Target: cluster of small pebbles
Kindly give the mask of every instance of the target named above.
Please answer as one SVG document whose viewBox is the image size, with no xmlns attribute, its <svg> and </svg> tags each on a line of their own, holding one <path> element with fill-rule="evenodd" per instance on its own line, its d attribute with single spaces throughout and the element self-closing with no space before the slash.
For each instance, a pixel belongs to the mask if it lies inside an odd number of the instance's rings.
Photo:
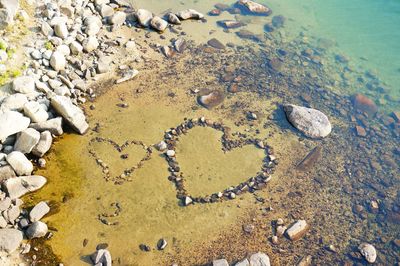
<svg viewBox="0 0 400 266">
<path fill-rule="evenodd" d="M 146 161 L 150 160 L 152 153 L 152 148 L 147 146 L 141 141 L 135 140 L 127 141 L 122 145 L 117 144 L 116 142 L 108 138 L 96 137 L 91 139 L 88 146 L 93 146 L 94 143 L 107 143 L 112 145 L 118 152 L 122 153 L 125 148 L 132 145 L 141 146 L 145 150 L 146 154 L 137 164 L 131 167 L 124 170 L 123 173 L 113 177 L 110 172 L 109 166 L 101 159 L 93 148 L 89 148 L 89 154 L 95 158 L 97 165 L 101 168 L 104 175 L 104 179 L 107 181 L 111 181 L 117 185 L 121 185 L 125 182 L 132 182 L 131 176 L 136 170 L 141 168 Z M 127 159 L 129 155 L 125 154 L 121 154 L 121 159 Z"/>
<path fill-rule="evenodd" d="M 196 119 L 187 119 L 175 128 L 168 130 L 165 134 L 163 142 L 159 143 L 157 148 L 165 152 L 165 157 L 168 163 L 170 175 L 168 179 L 175 183 L 177 191 L 177 198 L 180 199 L 185 206 L 195 203 L 213 203 L 222 201 L 235 199 L 237 195 L 247 192 L 252 192 L 264 188 L 271 179 L 278 161 L 274 155 L 271 147 L 266 145 L 265 141 L 257 139 L 247 138 L 241 135 L 238 139 L 231 139 L 231 129 L 221 123 L 212 121 L 203 117 Z M 262 167 L 257 175 L 238 185 L 230 187 L 221 192 L 217 192 L 207 196 L 199 197 L 191 197 L 184 185 L 185 179 L 176 157 L 176 146 L 179 140 L 179 136 L 185 134 L 191 129 L 198 126 L 203 127 L 208 127 L 222 132 L 222 150 L 225 152 L 248 145 L 253 145 L 264 150 L 266 155 Z"/>
<path fill-rule="evenodd" d="M 115 207 L 115 211 L 110 214 L 111 213 L 102 213 L 98 215 L 98 220 L 104 224 L 106 225 L 113 226 L 119 225 L 119 223 L 118 221 L 114 222 L 110 222 L 109 223 L 108 218 L 114 218 L 119 216 L 122 210 L 122 209 L 121 205 L 117 202 L 114 202 L 109 206 L 114 207 Z"/>
</svg>

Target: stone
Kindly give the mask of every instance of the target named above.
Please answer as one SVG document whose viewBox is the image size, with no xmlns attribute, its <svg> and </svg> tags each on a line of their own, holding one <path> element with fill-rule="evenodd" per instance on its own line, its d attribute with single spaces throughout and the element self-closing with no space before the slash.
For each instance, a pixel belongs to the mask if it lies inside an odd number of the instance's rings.
<svg viewBox="0 0 400 266">
<path fill-rule="evenodd" d="M 247 258 L 244 259 L 236 263 L 235 266 L 250 266 L 250 264 Z"/>
<path fill-rule="evenodd" d="M 8 195 L 11 199 L 16 199 L 30 192 L 36 191 L 45 185 L 47 181 L 45 177 L 39 176 L 21 176 L 19 177 L 11 178 L 7 180 L 3 183 L 3 185 Z"/>
<path fill-rule="evenodd" d="M 98 34 L 101 28 L 101 26 L 100 26 L 95 22 L 93 22 L 86 26 L 85 31 L 86 34 L 90 36 L 94 36 Z"/>
<path fill-rule="evenodd" d="M 245 25 L 244 23 L 239 21 L 233 20 L 224 20 L 222 21 L 218 21 L 218 25 L 219 25 L 227 29 L 233 29 L 241 27 Z"/>
<path fill-rule="evenodd" d="M 10 25 L 13 23 L 13 18 L 8 10 L 4 8 L 0 8 L 0 30 L 4 30 L 5 29 Z"/>
<path fill-rule="evenodd" d="M 97 73 L 101 74 L 109 72 L 111 68 L 111 57 L 102 57 L 98 60 L 97 69 Z"/>
<path fill-rule="evenodd" d="M 112 16 L 114 13 L 114 9 L 110 6 L 106 4 L 102 4 L 99 9 L 99 11 L 100 15 L 104 18 Z"/>
<path fill-rule="evenodd" d="M 300 239 L 306 234 L 310 227 L 308 223 L 304 220 L 299 220 L 296 222 L 286 230 L 286 233 L 290 240 L 295 241 L 299 240 Z"/>
<path fill-rule="evenodd" d="M 217 259 L 219 260 L 214 260 L 212 265 L 215 266 L 229 266 L 229 264 L 227 260 L 225 259 Z"/>
<path fill-rule="evenodd" d="M 188 9 L 181 11 L 176 14 L 178 18 L 183 19 L 181 20 L 194 19 L 203 19 L 204 17 L 205 16 L 201 13 L 193 9 Z"/>
<path fill-rule="evenodd" d="M 187 206 L 193 203 L 193 199 L 190 197 L 185 197 L 184 201 L 184 205 Z"/>
<path fill-rule="evenodd" d="M 157 244 L 157 249 L 160 250 L 164 250 L 166 247 L 168 243 L 167 242 L 165 239 L 160 239 Z"/>
<path fill-rule="evenodd" d="M 0 228 L 2 229 L 7 227 L 8 223 L 3 216 L 0 216 Z"/>
<path fill-rule="evenodd" d="M 17 92 L 25 94 L 31 93 L 35 91 L 35 81 L 33 77 L 29 76 L 22 76 L 13 80 L 12 87 L 15 92 Z"/>
<path fill-rule="evenodd" d="M 35 123 L 47 121 L 47 120 L 49 116 L 47 112 L 43 107 L 42 105 L 35 101 L 29 101 L 31 102 L 27 102 L 24 106 L 24 114 L 31 119 L 31 121 Z"/>
<path fill-rule="evenodd" d="M 68 45 L 63 44 L 59 46 L 58 46 L 55 51 L 60 53 L 67 57 L 68 56 L 71 54 L 71 51 Z M 51 60 L 51 57 L 50 58 Z"/>
<path fill-rule="evenodd" d="M 28 238 L 28 239 L 39 238 L 43 237 L 47 234 L 48 230 L 48 226 L 44 223 L 40 221 L 36 221 L 29 226 L 25 233 Z"/>
<path fill-rule="evenodd" d="M 264 253 L 260 252 L 259 252 L 250 256 L 249 262 L 251 266 L 271 266 L 269 256 Z"/>
<path fill-rule="evenodd" d="M 155 16 L 151 19 L 150 23 L 151 27 L 156 30 L 160 32 L 164 32 L 168 25 L 168 22 L 161 18 L 157 16 Z"/>
<path fill-rule="evenodd" d="M 75 130 L 80 134 L 85 134 L 89 127 L 83 112 L 80 108 L 73 104 L 70 98 L 63 96 L 53 96 L 51 99 L 51 105 L 57 113 L 63 117 L 71 127 Z"/>
<path fill-rule="evenodd" d="M 66 64 L 66 60 L 64 54 L 61 53 L 57 51 L 54 51 L 52 55 L 50 60 L 50 64 L 52 68 L 56 71 L 60 71 L 65 69 Z"/>
<path fill-rule="evenodd" d="M 276 28 L 280 28 L 284 26 L 286 19 L 284 16 L 280 15 L 276 16 L 275 15 L 272 19 L 272 25 Z"/>
<path fill-rule="evenodd" d="M 175 156 L 175 154 L 176 154 L 174 150 L 167 150 L 166 153 L 167 156 L 171 158 Z"/>
<path fill-rule="evenodd" d="M 59 23 L 54 26 L 54 31 L 56 35 L 62 39 L 66 39 L 68 37 L 69 33 L 68 29 L 65 23 Z"/>
<path fill-rule="evenodd" d="M 5 165 L 0 167 L 0 184 L 3 181 L 16 176 L 16 174 L 12 167 L 9 165 Z"/>
<path fill-rule="evenodd" d="M 218 40 L 219 39 L 213 38 L 211 39 L 206 43 L 209 45 L 214 48 L 219 49 L 225 49 L 225 45 Z"/>
<path fill-rule="evenodd" d="M 12 253 L 13 252 L 19 247 L 22 242 L 23 238 L 23 233 L 20 231 L 16 229 L 0 229 L 0 251 L 8 253 Z"/>
<path fill-rule="evenodd" d="M 52 119 L 51 119 L 44 122 L 34 123 L 30 125 L 30 127 L 35 129 L 39 131 L 39 132 L 48 131 L 52 134 L 59 136 L 63 134 L 62 123 L 62 118 L 60 117 Z"/>
<path fill-rule="evenodd" d="M 163 53 L 166 58 L 170 58 L 174 56 L 175 55 L 175 51 L 169 46 L 162 46 L 161 48 L 161 52 Z"/>
<path fill-rule="evenodd" d="M 51 131 L 45 131 L 40 134 L 40 139 L 36 146 L 32 149 L 32 154 L 33 154 L 38 157 L 41 157 L 49 151 L 51 147 L 52 141 L 52 136 L 50 132 Z"/>
<path fill-rule="evenodd" d="M 43 21 L 41 25 L 41 30 L 42 34 L 46 36 L 47 37 L 54 35 L 54 31 L 52 27 L 47 22 Z"/>
<path fill-rule="evenodd" d="M 181 38 L 178 38 L 174 43 L 174 47 L 177 52 L 181 53 L 186 49 L 187 45 L 187 44 L 185 40 Z"/>
<path fill-rule="evenodd" d="M 110 19 L 110 24 L 116 26 L 120 26 L 125 22 L 126 18 L 127 17 L 125 12 L 119 11 L 117 11 Z"/>
<path fill-rule="evenodd" d="M 223 102 L 225 97 L 224 96 L 222 92 L 216 90 L 209 93 L 198 97 L 198 102 L 202 105 L 207 108 L 212 108 L 222 103 Z"/>
<path fill-rule="evenodd" d="M 288 104 L 289 105 L 284 105 L 284 109 L 287 118 L 292 125 L 308 137 L 313 138 L 323 138 L 329 135 L 332 129 L 331 124 L 327 116 L 323 113 L 315 109 Z"/>
<path fill-rule="evenodd" d="M 357 136 L 362 137 L 368 136 L 367 135 L 367 133 L 364 127 L 357 125 L 355 128 Z"/>
<path fill-rule="evenodd" d="M 110 266 L 112 265 L 112 260 L 111 255 L 109 251 L 105 249 L 100 249 L 95 252 L 95 253 L 91 255 L 91 259 L 92 261 L 95 265 Z"/>
<path fill-rule="evenodd" d="M 17 206 L 12 206 L 7 212 L 7 216 L 9 223 L 14 224 L 15 221 L 19 216 L 21 212 L 20 208 Z"/>
<path fill-rule="evenodd" d="M 159 151 L 163 152 L 163 151 L 167 150 L 168 147 L 166 142 L 164 141 L 162 141 L 158 143 L 155 145 L 155 148 Z"/>
<path fill-rule="evenodd" d="M 151 21 L 153 17 L 152 13 L 150 11 L 143 9 L 138 9 L 136 13 L 136 16 L 138 21 L 141 26 L 145 27 L 149 27 Z"/>
<path fill-rule="evenodd" d="M 40 220 L 50 211 L 50 207 L 48 206 L 46 202 L 42 201 L 43 202 L 40 202 L 31 210 L 29 214 L 29 218 L 32 223 Z"/>
<path fill-rule="evenodd" d="M 11 205 L 12 202 L 10 198 L 8 197 L 4 198 L 1 202 L 0 200 L 0 212 L 7 210 Z"/>
<path fill-rule="evenodd" d="M 373 263 L 376 261 L 377 257 L 377 252 L 374 246 L 370 244 L 366 243 L 363 243 L 359 245 L 358 249 L 359 251 L 368 263 Z"/>
<path fill-rule="evenodd" d="M 139 71 L 135 69 L 127 71 L 126 71 L 120 79 L 116 80 L 116 84 L 119 84 L 130 80 L 136 77 L 139 73 Z"/>
<path fill-rule="evenodd" d="M 17 0 L 0 0 L 0 6 L 1 8 L 5 8 L 9 13 L 9 15 L 13 18 L 15 17 L 19 8 L 19 1 Z"/>
<path fill-rule="evenodd" d="M 368 116 L 373 117 L 374 117 L 378 110 L 378 108 L 374 101 L 370 99 L 366 96 L 362 94 L 357 94 L 353 96 L 353 101 L 354 107 L 357 111 L 368 114 Z"/>
<path fill-rule="evenodd" d="M 0 110 L 4 112 L 9 111 L 22 111 L 24 106 L 28 101 L 28 99 L 25 94 L 17 93 L 15 94 L 13 94 L 6 97 L 1 104 L 1 106 Z"/>
<path fill-rule="evenodd" d="M 169 23 L 176 25 L 180 25 L 181 23 L 180 19 L 174 14 L 172 13 L 168 13 L 167 15 L 167 19 Z"/>
<path fill-rule="evenodd" d="M 311 266 L 312 264 L 312 257 L 311 255 L 307 255 L 307 256 L 302 257 L 298 263 L 297 262 L 297 266 Z"/>
<path fill-rule="evenodd" d="M 32 150 L 38 143 L 40 138 L 40 133 L 36 130 L 32 128 L 28 128 L 23 131 L 19 133 L 18 134 L 17 139 L 14 145 L 14 149 L 15 151 L 19 151 L 25 154 L 29 154 Z"/>
<path fill-rule="evenodd" d="M 7 155 L 6 159 L 7 161 L 14 170 L 19 176 L 25 175 L 29 175 L 32 173 L 33 169 L 33 165 L 25 156 L 22 152 L 16 151 L 14 151 Z"/>
<path fill-rule="evenodd" d="M 248 12 L 258 15 L 265 15 L 267 16 L 271 14 L 272 12 L 272 10 L 266 6 L 249 0 L 241 0 L 237 2 L 237 5 L 245 8 Z"/>
<path fill-rule="evenodd" d="M 99 45 L 99 43 L 96 37 L 92 36 L 88 37 L 90 38 L 85 39 L 83 43 L 83 47 L 84 51 L 88 52 L 89 53 L 97 49 Z"/>
</svg>

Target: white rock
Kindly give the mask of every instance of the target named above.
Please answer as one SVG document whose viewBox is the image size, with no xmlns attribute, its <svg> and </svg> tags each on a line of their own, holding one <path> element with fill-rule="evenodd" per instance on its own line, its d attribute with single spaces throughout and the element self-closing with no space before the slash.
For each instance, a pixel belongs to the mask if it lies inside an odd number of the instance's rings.
<svg viewBox="0 0 400 266">
<path fill-rule="evenodd" d="M 161 18 L 157 16 L 155 16 L 151 19 L 150 23 L 151 27 L 158 31 L 162 32 L 167 28 L 168 24 L 168 22 Z"/>
<path fill-rule="evenodd" d="M 252 255 L 251 256 L 249 260 L 251 266 L 271 266 L 269 256 L 261 252 L 259 252 Z"/>
<path fill-rule="evenodd" d="M 8 154 L 6 159 L 7 161 L 14 170 L 19 176 L 25 175 L 29 175 L 32 173 L 33 169 L 33 165 L 26 157 L 22 152 L 16 151 L 14 151 L 9 154 Z"/>
<path fill-rule="evenodd" d="M 56 36 L 60 37 L 62 39 L 66 39 L 68 36 L 69 32 L 67 27 L 65 23 L 59 23 L 54 26 L 54 31 L 56 35 Z"/>
<path fill-rule="evenodd" d="M 244 259 L 243 260 L 236 263 L 235 266 L 249 266 L 250 265 L 248 259 L 246 258 Z"/>
<path fill-rule="evenodd" d="M 227 260 L 225 259 L 217 259 L 219 260 L 214 260 L 213 262 L 213 266 L 229 266 L 229 264 Z"/>
<path fill-rule="evenodd" d="M 0 180 L 6 180 L 10 178 L 15 177 L 16 175 L 13 169 L 10 165 L 0 166 Z"/>
<path fill-rule="evenodd" d="M 77 55 L 81 53 L 83 51 L 83 47 L 79 42 L 75 41 L 73 41 L 72 43 L 71 41 L 70 48 L 71 52 L 73 55 Z"/>
<path fill-rule="evenodd" d="M 102 4 L 99 8 L 99 12 L 100 14 L 103 18 L 112 16 L 114 13 L 114 9 L 110 6 L 106 4 Z"/>
<path fill-rule="evenodd" d="M 181 21 L 180 20 L 176 15 L 172 13 L 168 13 L 167 18 L 168 22 L 172 24 L 179 25 L 181 24 Z"/>
<path fill-rule="evenodd" d="M 150 11 L 143 9 L 138 9 L 136 13 L 136 16 L 138 21 L 140 25 L 144 27 L 148 27 L 150 24 L 150 22 L 153 17 L 152 13 Z"/>
<path fill-rule="evenodd" d="M 51 119 L 44 122 L 34 123 L 30 125 L 30 127 L 35 129 L 39 131 L 39 132 L 48 131 L 57 136 L 59 136 L 63 134 L 62 123 L 62 118 L 60 117 L 52 119 Z"/>
<path fill-rule="evenodd" d="M 117 11 L 110 19 L 110 24 L 116 26 L 120 26 L 125 22 L 126 18 L 126 13 L 121 11 Z"/>
<path fill-rule="evenodd" d="M 287 236 L 293 241 L 295 241 L 301 238 L 305 235 L 308 230 L 310 226 L 308 224 L 305 220 L 298 220 L 298 221 L 294 223 L 291 227 L 289 227 L 286 231 Z"/>
<path fill-rule="evenodd" d="M 63 44 L 63 45 L 58 46 L 56 49 L 57 52 L 59 52 L 65 56 L 69 56 L 71 53 L 71 51 L 68 45 Z"/>
<path fill-rule="evenodd" d="M 62 96 L 55 96 L 51 98 L 51 104 L 55 111 L 65 119 L 78 133 L 82 134 L 86 133 L 89 127 L 85 119 L 85 115 L 81 109 L 73 104 L 70 98 Z"/>
<path fill-rule="evenodd" d="M 48 113 L 46 111 L 42 106 L 42 105 L 35 101 L 30 101 L 24 105 L 24 114 L 31 119 L 31 121 L 35 123 L 47 121 L 48 117 Z"/>
<path fill-rule="evenodd" d="M 45 177 L 39 176 L 19 176 L 21 177 L 17 177 L 11 178 L 5 181 L 3 185 L 5 188 L 8 195 L 11 199 L 15 199 L 19 198 L 27 193 L 35 191 L 41 188 L 45 185 L 47 181 Z"/>
<path fill-rule="evenodd" d="M 101 28 L 97 23 L 93 21 L 93 22 L 87 25 L 85 29 L 85 33 L 90 36 L 94 36 L 98 34 Z"/>
<path fill-rule="evenodd" d="M 174 150 L 167 150 L 166 155 L 169 157 L 174 157 L 176 153 Z"/>
<path fill-rule="evenodd" d="M 360 252 L 367 261 L 367 262 L 372 263 L 374 263 L 376 260 L 377 256 L 377 252 L 374 246 L 370 244 L 366 243 L 361 243 L 358 248 Z"/>
<path fill-rule="evenodd" d="M 43 201 L 39 203 L 30 211 L 29 216 L 29 218 L 31 222 L 35 222 L 40 220 L 50 211 L 50 207 L 48 206 L 46 202 Z"/>
<path fill-rule="evenodd" d="M 88 52 L 89 53 L 97 49 L 99 45 L 99 43 L 96 37 L 92 36 L 88 37 L 90 38 L 85 39 L 83 43 L 83 47 L 84 51 Z"/>
<path fill-rule="evenodd" d="M 45 131 L 40 134 L 40 139 L 37 145 L 33 148 L 32 153 L 33 154 L 36 156 L 41 157 L 50 150 L 52 142 L 52 136 L 50 132 L 51 131 Z"/>
<path fill-rule="evenodd" d="M 25 94 L 17 93 L 15 94 L 13 94 L 6 97 L 1 104 L 1 111 L 5 112 L 8 111 L 19 111 L 23 110 L 24 105 L 28 102 L 28 99 L 26 95 Z"/>
<path fill-rule="evenodd" d="M 17 139 L 14 145 L 14 149 L 15 151 L 19 151 L 25 154 L 29 154 L 32 150 L 38 143 L 40 138 L 40 133 L 36 130 L 32 128 L 28 128 L 23 131 L 19 133 L 18 134 Z"/>
<path fill-rule="evenodd" d="M 44 36 L 45 35 L 46 37 L 51 36 L 54 34 L 54 30 L 52 28 L 48 23 L 44 21 L 45 22 L 42 22 L 41 26 L 41 30 Z"/>
<path fill-rule="evenodd" d="M 0 251 L 6 252 L 7 253 L 11 253 L 15 251 L 20 245 L 22 243 L 23 237 L 23 233 L 20 231 L 16 229 L 0 229 Z"/>
<path fill-rule="evenodd" d="M 66 65 L 66 61 L 65 57 L 62 53 L 55 51 L 57 52 L 53 52 L 53 53 L 50 60 L 50 65 L 51 65 L 53 69 L 57 71 L 64 70 Z"/>
<path fill-rule="evenodd" d="M 193 9 L 189 9 L 181 11 L 176 14 L 179 18 L 183 20 L 192 19 L 203 19 L 204 17 L 205 16 L 201 13 Z"/>
<path fill-rule="evenodd" d="M 8 137 L 24 130 L 28 127 L 30 123 L 30 119 L 24 116 L 18 112 L 12 111 L 7 111 L 7 112 L 0 114 L 0 141 L 3 141 Z"/>
<path fill-rule="evenodd" d="M 29 239 L 38 238 L 44 237 L 47 233 L 48 231 L 48 226 L 44 223 L 40 221 L 36 221 L 30 225 L 26 231 L 26 235 Z"/>
<path fill-rule="evenodd" d="M 105 249 L 100 249 L 95 252 L 95 253 L 91 255 L 91 259 L 94 264 L 97 265 L 108 266 L 112 266 L 112 260 L 111 255 L 109 251 Z"/>
</svg>

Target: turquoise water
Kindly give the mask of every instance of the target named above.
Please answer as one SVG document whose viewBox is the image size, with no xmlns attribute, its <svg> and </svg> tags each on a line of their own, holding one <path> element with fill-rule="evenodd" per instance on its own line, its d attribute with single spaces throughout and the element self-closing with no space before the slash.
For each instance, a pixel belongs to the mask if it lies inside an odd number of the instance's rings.
<svg viewBox="0 0 400 266">
<path fill-rule="evenodd" d="M 357 65 L 367 70 L 372 70 L 377 73 L 381 80 L 386 83 L 392 94 L 398 97 L 400 92 L 400 1 L 396 0 L 326 0 L 322 1 L 316 0 L 301 1 L 295 0 L 263 1 L 272 7 L 274 14 L 281 14 L 288 18 L 288 26 L 285 30 L 294 33 L 299 32 L 299 30 L 307 30 L 309 34 L 319 37 L 327 38 L 337 42 L 338 48 L 346 55 Z"/>
</svg>

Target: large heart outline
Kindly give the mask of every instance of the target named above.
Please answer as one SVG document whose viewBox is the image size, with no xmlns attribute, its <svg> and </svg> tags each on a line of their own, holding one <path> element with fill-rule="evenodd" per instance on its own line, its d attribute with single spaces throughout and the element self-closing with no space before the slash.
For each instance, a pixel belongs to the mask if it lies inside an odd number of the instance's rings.
<svg viewBox="0 0 400 266">
<path fill-rule="evenodd" d="M 107 181 L 113 181 L 115 185 L 120 185 L 124 183 L 124 182 L 128 182 L 132 181 L 131 176 L 135 171 L 142 167 L 145 162 L 151 159 L 152 152 L 152 148 L 148 146 L 141 141 L 136 140 L 126 141 L 124 144 L 120 145 L 111 139 L 99 137 L 94 137 L 89 142 L 89 153 L 95 160 L 98 166 L 102 169 L 102 173 L 104 174 L 104 179 Z M 103 142 L 107 143 L 111 145 L 120 153 L 127 147 L 132 145 L 141 146 L 146 152 L 145 156 L 135 165 L 131 166 L 130 168 L 124 169 L 124 172 L 114 177 L 112 177 L 108 166 L 98 155 L 93 148 L 93 143 L 103 143 Z"/>
<path fill-rule="evenodd" d="M 246 192 L 253 192 L 263 188 L 271 180 L 275 167 L 278 163 L 271 147 L 267 145 L 265 140 L 250 138 L 240 133 L 238 139 L 231 139 L 230 132 L 230 128 L 218 122 L 214 122 L 203 117 L 196 119 L 187 119 L 181 124 L 174 128 L 169 129 L 165 134 L 163 142 L 167 144 L 167 150 L 164 155 L 169 167 L 170 176 L 167 178 L 174 183 L 177 193 L 177 198 L 186 206 L 195 203 L 212 203 L 236 198 L 236 196 Z M 176 158 L 176 145 L 179 140 L 179 136 L 187 133 L 196 126 L 207 127 L 223 132 L 221 140 L 223 152 L 227 152 L 247 145 L 253 145 L 264 150 L 266 155 L 263 161 L 263 165 L 260 170 L 256 175 L 237 185 L 218 192 L 213 193 L 210 195 L 195 197 L 190 196 L 184 185 L 185 179 L 184 175 L 180 170 L 179 164 Z"/>
</svg>

